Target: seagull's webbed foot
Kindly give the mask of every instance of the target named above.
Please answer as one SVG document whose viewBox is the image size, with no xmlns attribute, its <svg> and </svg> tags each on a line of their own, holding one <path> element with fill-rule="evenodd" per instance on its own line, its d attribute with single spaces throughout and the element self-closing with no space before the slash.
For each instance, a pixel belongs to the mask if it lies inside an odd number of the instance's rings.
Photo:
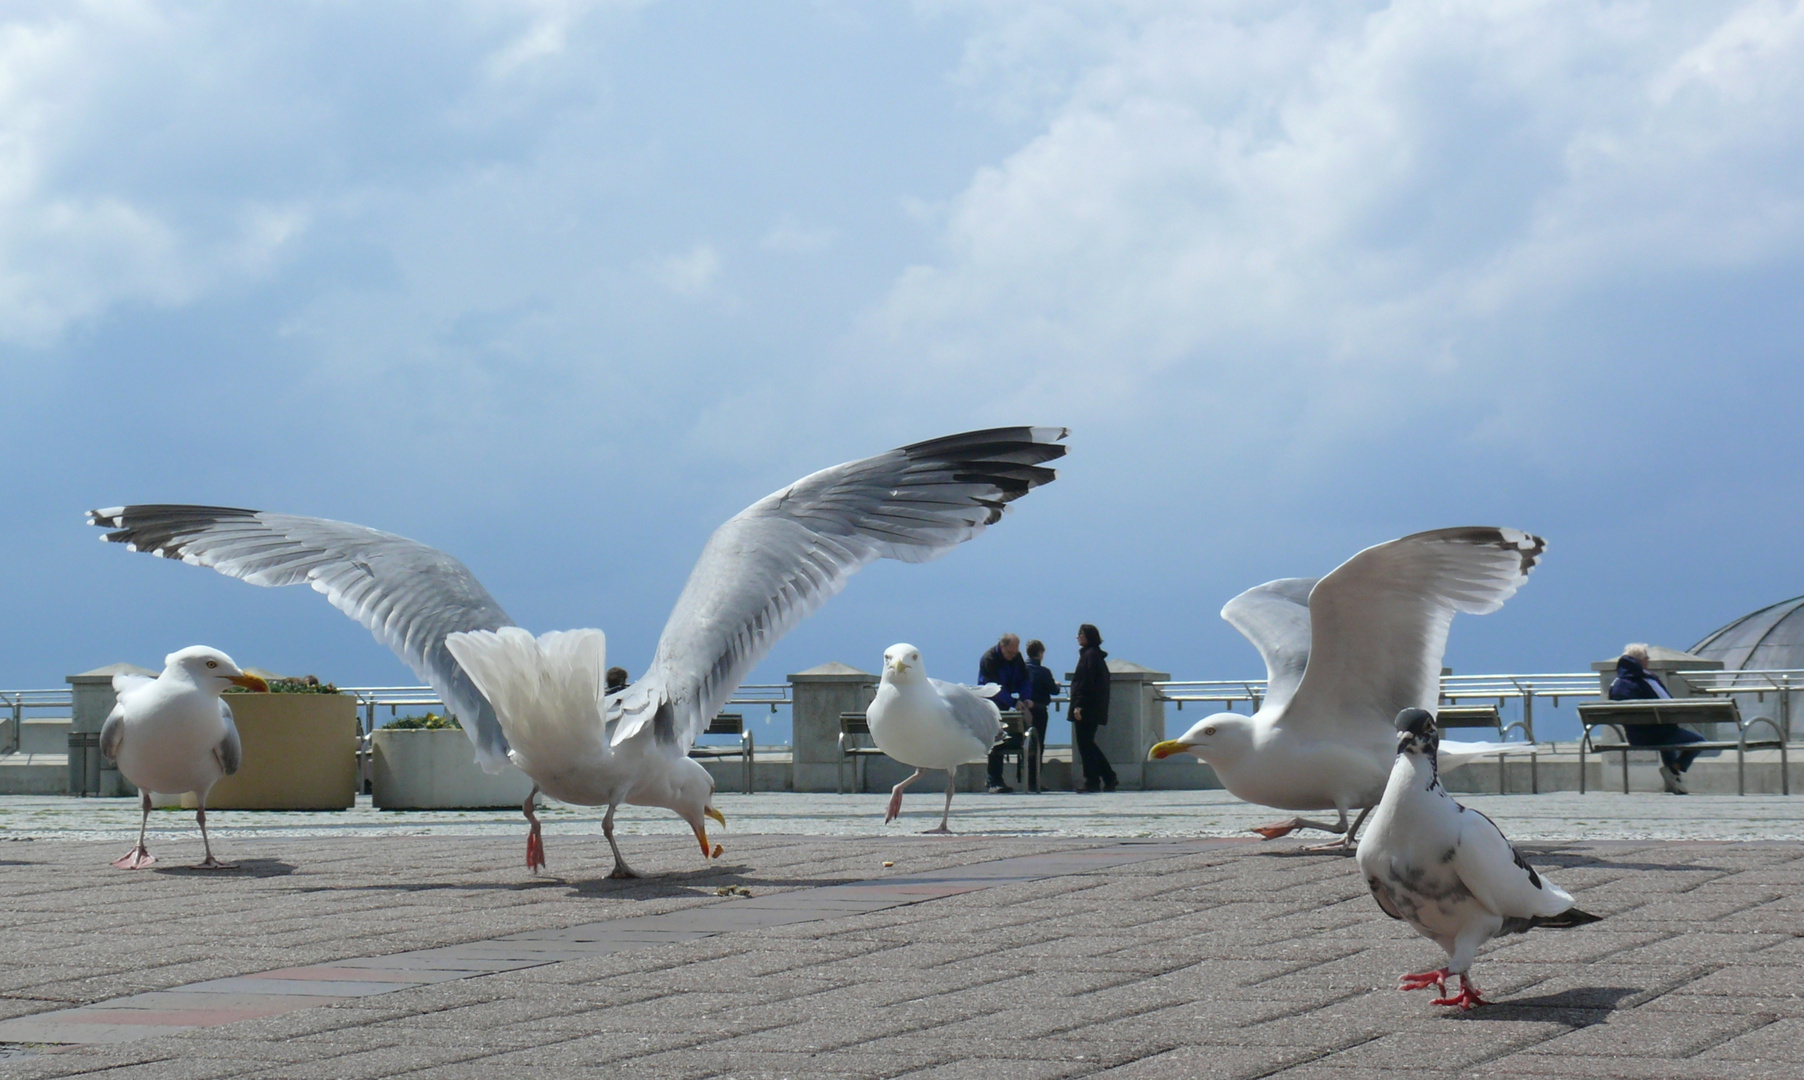
<svg viewBox="0 0 1804 1080">
<path fill-rule="evenodd" d="M 142 844 L 130 850 L 127 854 L 113 861 L 111 865 L 120 869 L 141 869 L 152 865 L 157 861 Z"/>
<path fill-rule="evenodd" d="M 943 824 L 942 825 L 932 828 L 923 831 L 922 835 L 951 835 L 951 831 L 947 825 Z"/>
<path fill-rule="evenodd" d="M 194 865 L 193 869 L 202 870 L 234 870 L 239 869 L 239 864 L 223 862 L 208 854 L 201 862 Z"/>
<path fill-rule="evenodd" d="M 1479 989 L 1467 974 L 1460 974 L 1460 990 L 1457 994 L 1434 999 L 1432 1004 L 1439 1006 L 1453 1006 L 1465 1011 L 1488 1003 L 1481 998 Z"/>
<path fill-rule="evenodd" d="M 893 787 L 891 799 L 888 804 L 885 819 L 885 825 L 899 816 L 904 792 L 910 785 L 923 776 L 925 770 L 917 768 L 913 774 Z"/>
<path fill-rule="evenodd" d="M 610 879 L 624 880 L 641 878 L 643 875 L 632 869 L 622 861 L 617 861 L 613 871 L 608 875 Z"/>
<path fill-rule="evenodd" d="M 1356 853 L 1357 845 L 1352 834 L 1349 832 L 1336 839 L 1319 844 L 1305 846 L 1302 850 L 1309 852 L 1345 854 L 1350 855 Z"/>
<path fill-rule="evenodd" d="M 1432 986 L 1436 987 L 1440 993 L 1445 994 L 1445 981 L 1452 976 L 1448 969 L 1444 967 L 1433 971 L 1417 973 L 1407 973 L 1400 976 L 1398 989 L 1402 992 L 1417 990 Z"/>
</svg>

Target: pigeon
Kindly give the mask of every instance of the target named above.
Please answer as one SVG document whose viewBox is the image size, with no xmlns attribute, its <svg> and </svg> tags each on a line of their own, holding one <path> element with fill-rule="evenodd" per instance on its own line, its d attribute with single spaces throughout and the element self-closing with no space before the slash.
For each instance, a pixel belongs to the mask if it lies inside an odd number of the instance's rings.
<svg viewBox="0 0 1804 1080">
<path fill-rule="evenodd" d="M 1349 828 L 1349 809 L 1370 810 L 1382 795 L 1394 752 L 1391 719 L 1401 707 L 1433 707 L 1439 700 L 1439 676 L 1450 625 L 1456 612 L 1483 614 L 1497 610 L 1525 581 L 1546 548 L 1543 539 L 1517 530 L 1491 527 L 1460 527 L 1421 532 L 1362 550 L 1323 579 L 1283 579 L 1253 588 L 1230 601 L 1220 615 L 1257 646 L 1268 668 L 1268 692 L 1253 716 L 1224 712 L 1205 717 L 1178 739 L 1159 742 L 1149 752 L 1157 760 L 1185 751 L 1211 764 L 1226 790 L 1246 801 L 1289 811 L 1336 809 L 1338 823 L 1296 817 L 1254 829 L 1269 840 L 1306 827 L 1341 834 L 1331 848 L 1348 852 L 1365 814 Z M 1529 744 L 1442 742 L 1440 763 L 1446 767 Z"/>
<path fill-rule="evenodd" d="M 994 683 L 975 688 L 927 677 L 918 648 L 900 642 L 886 650 L 879 686 L 866 715 L 873 741 L 884 754 L 904 764 L 915 766 L 916 771 L 893 788 L 885 819 L 886 824 L 898 817 L 905 789 L 932 768 L 947 771 L 946 799 L 941 823 L 927 834 L 949 834 L 949 813 L 959 764 L 983 759 L 1001 734 L 1000 710 L 991 699 L 1002 688 Z"/>
<path fill-rule="evenodd" d="M 206 797 L 221 777 L 237 772 L 243 751 L 231 708 L 220 696 L 230 685 L 267 693 L 265 680 L 243 672 L 224 652 L 204 646 L 192 646 L 166 656 L 164 670 L 156 677 L 120 673 L 112 678 L 117 703 L 102 727 L 99 745 L 104 755 L 116 762 L 122 775 L 141 790 L 141 828 L 136 847 L 112 863 L 119 869 L 141 869 L 157 862 L 145 846 L 152 791 L 165 794 L 195 793 L 205 856 L 197 868 L 228 869 L 232 866 L 217 860 L 211 851 L 206 829 Z"/>
<path fill-rule="evenodd" d="M 621 803 L 669 808 L 691 826 L 706 858 L 722 853 L 707 837 L 704 819 L 724 820 L 712 803 L 712 776 L 686 752 L 746 676 L 783 635 L 837 594 L 858 570 L 880 558 L 921 563 L 941 556 L 1000 521 L 1010 503 L 1057 477 L 1044 463 L 1065 455 L 1064 427 L 1012 427 L 966 432 L 917 443 L 811 473 L 759 500 L 721 525 L 707 541 L 665 624 L 646 675 L 613 694 L 605 692 L 605 636 L 595 628 L 533 636 L 516 625 L 464 564 L 442 551 L 400 536 L 344 522 L 245 509 L 176 505 L 138 505 L 90 511 L 89 522 L 109 529 L 103 539 L 200 566 L 261 586 L 309 585 L 387 644 L 439 693 L 472 741 L 477 761 L 490 773 L 517 766 L 535 782 L 521 809 L 529 822 L 526 862 L 534 872 L 545 865 L 542 831 L 533 809 L 540 792 L 568 803 L 608 807 L 601 826 L 615 859 L 612 877 L 635 877 L 614 838 L 614 815 Z M 620 530 L 653 529 L 657 515 L 616 506 Z M 633 571 L 598 560 L 578 589 Z"/>
<path fill-rule="evenodd" d="M 1597 921 L 1600 917 L 1580 910 L 1570 894 L 1538 873 L 1486 815 L 1460 804 L 1440 785 L 1437 762 L 1438 733 L 1433 715 L 1421 708 L 1401 710 L 1394 722 L 1398 734 L 1395 761 L 1384 794 L 1357 849 L 1357 864 L 1381 910 L 1443 947 L 1449 962 L 1438 970 L 1402 975 L 1398 989 L 1406 991 L 1435 986 L 1443 996 L 1432 1003 L 1468 1009 L 1485 1003 L 1469 972 L 1478 948 L 1491 939 L 1536 928 L 1570 928 Z M 1460 980 L 1460 993 L 1447 997 L 1445 982 L 1456 975 Z"/>
</svg>

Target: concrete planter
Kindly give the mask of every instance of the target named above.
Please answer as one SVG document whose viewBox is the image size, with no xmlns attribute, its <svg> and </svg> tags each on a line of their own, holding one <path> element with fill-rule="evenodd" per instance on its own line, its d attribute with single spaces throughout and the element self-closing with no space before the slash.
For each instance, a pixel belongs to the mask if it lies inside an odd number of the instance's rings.
<svg viewBox="0 0 1804 1080">
<path fill-rule="evenodd" d="M 376 730 L 372 737 L 372 799 L 374 807 L 387 810 L 426 809 L 477 809 L 521 806 L 533 787 L 531 779 L 512 766 L 500 774 L 490 775 L 473 761 L 472 745 L 464 731 L 453 729 Z"/>
<path fill-rule="evenodd" d="M 336 810 L 352 808 L 358 788 L 357 751 L 361 740 L 355 699 L 345 694 L 232 694 L 228 698 L 243 745 L 243 764 L 238 772 L 221 780 L 208 795 L 208 809 L 297 810 Z M 196 805 L 190 794 L 181 801 L 185 807 Z"/>
</svg>

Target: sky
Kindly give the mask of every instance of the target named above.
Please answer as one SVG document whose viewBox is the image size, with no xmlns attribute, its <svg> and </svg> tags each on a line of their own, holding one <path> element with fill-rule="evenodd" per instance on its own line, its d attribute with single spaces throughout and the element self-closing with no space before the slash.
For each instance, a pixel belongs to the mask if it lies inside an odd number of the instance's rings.
<svg viewBox="0 0 1804 1080">
<path fill-rule="evenodd" d="M 638 672 L 711 529 L 759 497 L 823 466 L 961 429 L 1031 423 L 1072 429 L 1059 476 L 987 533 L 934 564 L 876 564 L 774 649 L 751 683 L 837 659 L 874 671 L 887 644 L 916 643 L 934 676 L 972 679 L 978 654 L 1004 630 L 1046 639 L 1055 671 L 1069 670 L 1076 623 L 1098 623 L 1112 655 L 1190 679 L 1260 676 L 1258 654 L 1216 614 L 1234 594 L 1273 577 L 1322 575 L 1363 547 L 1431 527 L 1496 523 L 1546 536 L 1549 551 L 1528 585 L 1497 614 L 1455 620 L 1446 661 L 1460 673 L 1582 671 L 1636 639 L 1682 649 L 1743 612 L 1804 592 L 1799 526 L 1804 287 L 1804 3 L 1490 0 L 1379 3 L 925 0 L 911 4 L 627 2 L 8 2 L 0 4 L 0 533 L 0 688 L 59 686 L 66 674 L 205 642 L 252 666 L 361 686 L 417 681 L 384 647 L 306 588 L 268 590 L 98 543 L 82 512 L 135 501 L 242 506 L 353 521 L 424 541 L 461 557 L 523 627 L 605 629 L 611 661 Z"/>
</svg>

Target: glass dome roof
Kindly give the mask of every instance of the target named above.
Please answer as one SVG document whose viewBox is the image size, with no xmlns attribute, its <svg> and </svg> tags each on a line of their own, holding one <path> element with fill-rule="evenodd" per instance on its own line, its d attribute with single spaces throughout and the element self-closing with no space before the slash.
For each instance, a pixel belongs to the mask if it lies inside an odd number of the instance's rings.
<svg viewBox="0 0 1804 1080">
<path fill-rule="evenodd" d="M 1804 595 L 1779 602 L 1746 615 L 1718 629 L 1687 650 L 1704 658 L 1720 660 L 1726 670 L 1804 669 Z"/>
</svg>

